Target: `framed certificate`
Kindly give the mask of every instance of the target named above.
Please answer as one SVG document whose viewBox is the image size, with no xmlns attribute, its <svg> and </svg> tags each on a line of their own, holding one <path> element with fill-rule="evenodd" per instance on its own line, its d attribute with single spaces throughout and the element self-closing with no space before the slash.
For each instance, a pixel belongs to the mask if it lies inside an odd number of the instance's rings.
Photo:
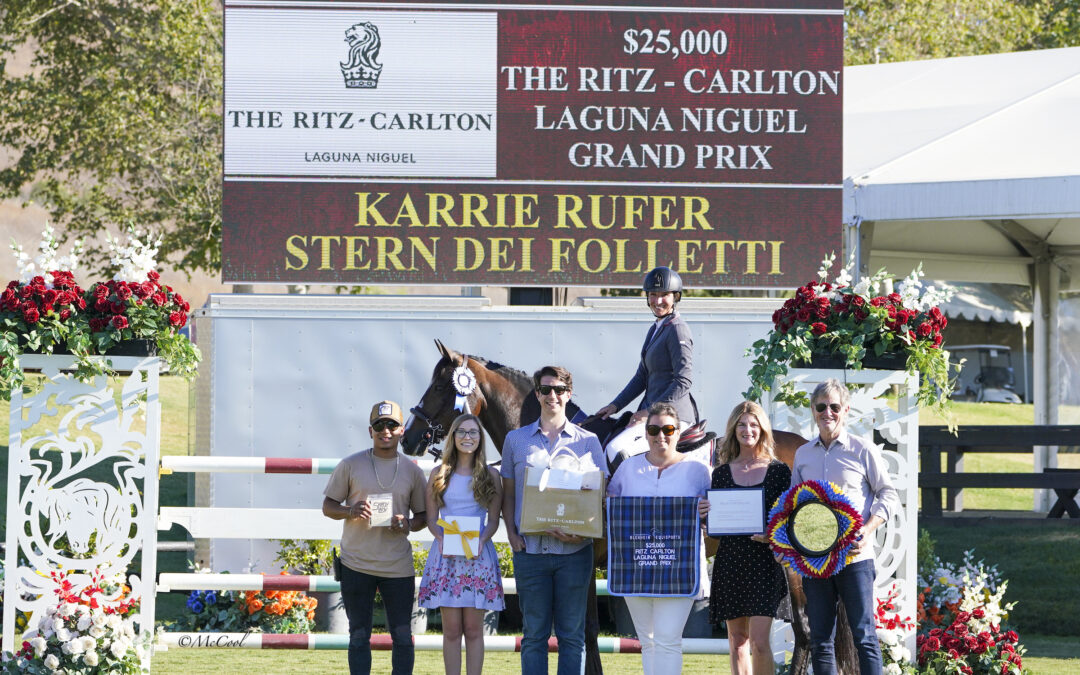
<svg viewBox="0 0 1080 675">
<path fill-rule="evenodd" d="M 764 487 L 736 487 L 732 488 L 712 489 L 707 491 L 707 498 L 710 504 L 707 522 L 707 532 L 709 536 L 742 535 L 763 534 L 766 528 L 766 511 Z"/>
</svg>

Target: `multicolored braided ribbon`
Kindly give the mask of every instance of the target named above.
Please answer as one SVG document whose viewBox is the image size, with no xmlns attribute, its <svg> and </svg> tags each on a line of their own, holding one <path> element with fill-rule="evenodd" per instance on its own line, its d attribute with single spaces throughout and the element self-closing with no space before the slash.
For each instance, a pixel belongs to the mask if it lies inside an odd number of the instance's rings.
<svg viewBox="0 0 1080 675">
<path fill-rule="evenodd" d="M 821 579 L 830 577 L 842 570 L 854 557 L 853 548 L 859 531 L 863 524 L 861 515 L 836 484 L 808 480 L 790 488 L 779 497 L 769 514 L 766 532 L 772 550 L 783 557 L 782 562 L 802 576 Z M 817 500 L 838 514 L 839 531 L 840 535 L 836 544 L 828 554 L 818 557 L 806 557 L 790 543 L 788 525 L 792 514 L 801 504 Z"/>
</svg>

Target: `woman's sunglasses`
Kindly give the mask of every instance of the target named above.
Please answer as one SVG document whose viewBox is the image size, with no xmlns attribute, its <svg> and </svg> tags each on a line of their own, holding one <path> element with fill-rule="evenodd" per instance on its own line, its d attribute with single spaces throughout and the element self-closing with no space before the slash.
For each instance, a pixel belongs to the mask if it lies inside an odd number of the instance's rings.
<svg viewBox="0 0 1080 675">
<path fill-rule="evenodd" d="M 815 410 L 819 413 L 823 413 L 826 409 L 830 409 L 834 414 L 838 414 L 841 412 L 842 408 L 841 404 L 837 403 L 825 404 L 827 403 L 817 403 L 815 406 Z"/>
<path fill-rule="evenodd" d="M 374 431 L 381 432 L 388 429 L 392 432 L 400 426 L 398 422 L 388 419 L 381 419 L 374 422 L 371 426 Z"/>
<path fill-rule="evenodd" d="M 548 395 L 553 391 L 559 395 L 565 394 L 566 392 L 570 391 L 570 387 L 565 385 L 539 385 L 535 388 L 539 394 L 544 396 Z"/>
<path fill-rule="evenodd" d="M 646 425 L 646 431 L 649 436 L 656 436 L 662 432 L 665 437 L 670 437 L 675 434 L 678 429 L 675 425 L 663 425 L 665 426 L 653 425 Z"/>
</svg>

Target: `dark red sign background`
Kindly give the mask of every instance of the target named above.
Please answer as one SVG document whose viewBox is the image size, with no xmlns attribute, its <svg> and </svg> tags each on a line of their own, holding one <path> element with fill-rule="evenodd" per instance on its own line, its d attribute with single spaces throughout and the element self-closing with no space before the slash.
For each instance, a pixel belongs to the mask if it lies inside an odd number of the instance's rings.
<svg viewBox="0 0 1080 675">
<path fill-rule="evenodd" d="M 761 71 L 767 89 L 774 71 L 809 72 L 803 83 L 823 72 L 834 75 L 842 90 L 842 16 L 834 14 L 642 12 L 617 7 L 608 12 L 566 10 L 506 11 L 487 4 L 476 9 L 499 12 L 497 178 L 464 183 L 369 182 L 341 183 L 306 179 L 293 182 L 224 181 L 223 280 L 232 283 L 272 283 L 639 286 L 642 274 L 653 264 L 672 264 L 692 287 L 793 287 L 812 279 L 823 256 L 841 249 L 842 99 L 822 84 L 822 93 L 798 94 L 788 78 L 787 93 L 691 93 L 682 84 L 687 70 L 704 69 L 697 82 L 706 84 L 718 70 L 729 86 L 732 70 Z M 682 108 L 778 110 L 805 133 L 683 132 Z M 729 51 L 718 56 L 624 53 L 625 30 L 669 30 L 674 43 L 684 31 L 726 31 Z M 576 119 L 584 106 L 611 107 L 618 120 L 622 107 L 634 107 L 654 120 L 662 108 L 674 129 L 623 130 L 537 129 L 537 105 L 550 125 L 568 108 Z M 679 166 L 573 166 L 568 157 L 573 144 L 607 145 L 618 159 L 625 150 L 641 159 L 641 146 L 683 148 L 685 162 Z M 635 85 L 648 68 L 654 92 L 580 91 L 579 67 L 636 69 L 629 81 Z M 565 67 L 567 91 L 508 89 L 504 67 Z M 745 166 L 695 166 L 698 146 L 744 148 Z M 361 217 L 357 194 L 386 195 L 366 219 Z M 754 146 L 767 157 L 771 168 L 750 168 Z M 580 198 L 579 224 L 564 212 Z M 465 194 L 473 210 L 472 227 L 465 225 Z M 431 215 L 430 200 L 444 208 L 443 216 Z M 687 223 L 686 210 L 699 213 L 705 212 Z"/>
</svg>

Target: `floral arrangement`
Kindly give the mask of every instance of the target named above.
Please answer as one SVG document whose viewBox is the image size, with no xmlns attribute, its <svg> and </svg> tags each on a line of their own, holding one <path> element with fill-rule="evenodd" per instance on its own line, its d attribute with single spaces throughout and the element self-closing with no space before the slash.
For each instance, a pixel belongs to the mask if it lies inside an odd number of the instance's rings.
<svg viewBox="0 0 1080 675">
<path fill-rule="evenodd" d="M 915 628 L 915 622 L 909 617 L 902 617 L 897 611 L 895 601 L 900 593 L 895 583 L 889 590 L 884 598 L 878 598 L 876 602 L 875 623 L 883 660 L 883 668 L 885 675 L 905 675 L 917 672 L 911 661 L 911 654 L 905 643 L 905 639 Z"/>
<path fill-rule="evenodd" d="M 317 600 L 300 591 L 245 591 L 240 593 L 237 602 L 242 603 L 248 615 L 249 626 L 254 630 L 272 633 L 308 633 L 312 631 Z"/>
<path fill-rule="evenodd" d="M 143 672 L 142 667 L 151 650 L 149 633 L 137 634 L 134 627 L 134 616 L 138 610 L 138 602 L 129 595 L 130 589 L 115 579 L 106 579 L 99 570 L 95 570 L 88 585 L 77 591 L 65 572 L 52 572 L 51 576 L 56 583 L 56 600 L 39 618 L 36 635 L 29 635 L 15 654 L 4 653 L 3 673 L 110 673 L 131 674 Z"/>
<path fill-rule="evenodd" d="M 183 623 L 186 630 L 194 632 L 242 632 L 249 629 L 245 608 L 243 604 L 237 602 L 236 594 L 232 591 L 208 590 L 192 590 L 185 604 L 190 613 L 184 617 Z"/>
<path fill-rule="evenodd" d="M 981 561 L 975 561 L 973 551 L 967 551 L 960 567 L 943 562 L 935 556 L 925 564 L 919 575 L 918 621 L 919 629 L 916 638 L 919 673 L 962 673 L 966 675 L 1019 675 L 1024 672 L 1022 658 L 1025 651 L 1015 631 L 1006 629 L 1004 624 L 1015 603 L 1002 604 L 1008 581 L 1001 579 L 996 566 L 987 566 Z"/>
<path fill-rule="evenodd" d="M 921 266 L 896 286 L 895 292 L 886 292 L 892 277 L 883 269 L 853 285 L 851 272 L 855 264 L 853 258 L 831 283 L 827 280 L 835 261 L 835 254 L 824 260 L 818 273 L 819 279 L 802 286 L 772 316 L 774 327 L 767 338 L 755 342 L 747 353 L 755 357 L 749 373 L 751 384 L 744 396 L 752 400 L 760 400 L 765 392 L 773 389 L 776 379 L 786 374 L 789 367 L 809 364 L 814 355 L 842 357 L 845 368 L 861 369 L 866 356 L 903 355 L 907 372 L 922 374 L 917 397 L 920 405 L 944 408 L 955 384 L 955 373 L 950 377 L 949 353 L 943 347 L 943 332 L 948 322 L 938 306 L 952 294 L 948 291 L 923 285 Z M 787 382 L 774 393 L 775 399 L 796 406 L 807 406 L 809 402 L 807 393 L 795 391 L 793 383 Z"/>
<path fill-rule="evenodd" d="M 858 532 L 863 524 L 863 518 L 836 484 L 808 480 L 790 488 L 779 497 L 769 513 L 765 533 L 772 551 L 781 557 L 783 564 L 804 577 L 817 578 L 828 578 L 841 571 L 853 556 L 852 552 Z M 811 502 L 820 502 L 838 515 L 839 536 L 834 546 L 826 555 L 812 558 L 801 554 L 790 541 L 788 530 L 791 516 L 799 506 Z"/>
<path fill-rule="evenodd" d="M 90 357 L 105 354 L 122 342 L 139 339 L 152 341 L 158 354 L 173 374 L 191 378 L 200 358 L 198 350 L 180 330 L 187 322 L 190 304 L 162 280 L 153 265 L 159 244 L 143 242 L 139 232 L 129 231 L 123 242 L 110 240 L 112 280 L 93 283 L 86 291 L 76 283 L 73 270 L 77 267 L 80 246 L 77 241 L 68 257 L 58 255 L 59 245 L 50 226 L 43 231 L 39 254 L 32 259 L 14 242 L 11 247 L 16 258 L 20 279 L 10 281 L 0 295 L 0 395 L 10 400 L 11 391 L 22 386 L 23 375 L 19 365 L 19 353 L 52 353 L 64 349 L 77 357 L 76 376 L 84 382 L 109 371 L 105 360 Z"/>
<path fill-rule="evenodd" d="M 312 631 L 317 600 L 300 591 L 248 591 L 194 590 L 189 593 L 186 605 L 190 613 L 182 621 L 188 631 L 226 632 L 307 633 Z"/>
</svg>

